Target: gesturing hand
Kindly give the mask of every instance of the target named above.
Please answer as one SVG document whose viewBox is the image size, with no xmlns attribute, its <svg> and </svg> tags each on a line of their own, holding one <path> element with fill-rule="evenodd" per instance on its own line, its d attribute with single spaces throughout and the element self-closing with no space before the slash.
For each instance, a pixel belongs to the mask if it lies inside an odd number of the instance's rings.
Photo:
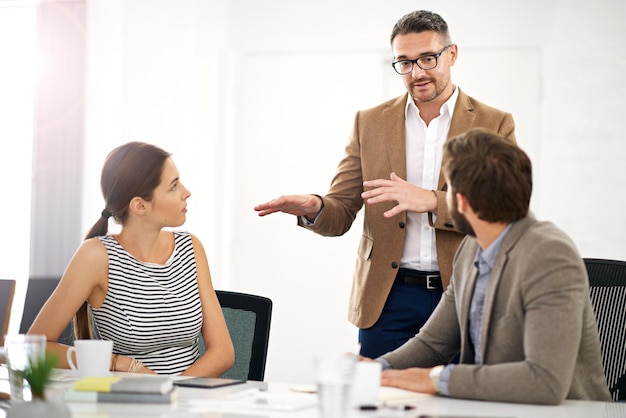
<svg viewBox="0 0 626 418">
<path fill-rule="evenodd" d="M 365 181 L 363 184 L 365 191 L 361 195 L 367 204 L 372 204 L 389 201 L 396 201 L 398 204 L 383 214 L 387 218 L 392 217 L 404 211 L 410 211 L 419 213 L 431 212 L 437 210 L 437 199 L 435 194 L 430 190 L 424 189 L 402 179 L 393 172 L 390 175 L 390 180 L 380 179 Z"/>
<path fill-rule="evenodd" d="M 278 198 L 265 203 L 261 203 L 254 207 L 254 210 L 257 211 L 259 216 L 265 216 L 277 212 L 281 212 L 299 216 L 305 216 L 312 222 L 322 208 L 322 202 L 319 196 L 313 195 L 289 195 L 287 196 L 281 196 Z"/>
</svg>

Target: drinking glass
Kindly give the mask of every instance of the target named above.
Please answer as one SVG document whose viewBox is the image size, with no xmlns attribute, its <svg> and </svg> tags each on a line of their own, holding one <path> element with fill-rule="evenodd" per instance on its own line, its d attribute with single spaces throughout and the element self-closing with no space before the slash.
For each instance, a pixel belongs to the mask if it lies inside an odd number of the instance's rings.
<svg viewBox="0 0 626 418">
<path fill-rule="evenodd" d="M 315 357 L 317 391 L 319 400 L 319 408 L 322 418 L 343 418 L 346 416 L 349 404 L 350 392 L 354 376 L 355 367 L 357 360 L 357 356 L 349 353 L 321 354 Z"/>
<path fill-rule="evenodd" d="M 24 401 L 24 387 L 28 386 L 28 382 L 24 382 L 23 378 L 16 373 L 16 371 L 23 371 L 34 361 L 45 359 L 46 341 L 45 335 L 32 335 L 18 334 L 14 335 L 8 334 L 5 339 L 5 349 L 6 361 L 9 373 L 11 396 L 11 400 Z"/>
</svg>

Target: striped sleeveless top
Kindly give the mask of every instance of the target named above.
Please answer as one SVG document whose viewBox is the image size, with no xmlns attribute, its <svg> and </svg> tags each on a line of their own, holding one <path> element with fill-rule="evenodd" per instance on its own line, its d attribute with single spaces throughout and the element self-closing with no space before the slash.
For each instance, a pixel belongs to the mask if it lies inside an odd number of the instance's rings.
<svg viewBox="0 0 626 418">
<path fill-rule="evenodd" d="M 163 264 L 146 263 L 138 260 L 129 253 L 111 236 L 98 237 L 107 249 L 109 262 L 108 291 L 101 307 L 97 309 L 90 307 L 94 320 L 96 331 L 100 338 L 113 341 L 113 353 L 136 358 L 149 368 L 160 374 L 180 374 L 199 358 L 198 338 L 202 327 L 202 310 L 197 282 L 196 266 L 191 235 L 185 232 L 174 232 L 175 248 L 167 262 Z"/>
</svg>

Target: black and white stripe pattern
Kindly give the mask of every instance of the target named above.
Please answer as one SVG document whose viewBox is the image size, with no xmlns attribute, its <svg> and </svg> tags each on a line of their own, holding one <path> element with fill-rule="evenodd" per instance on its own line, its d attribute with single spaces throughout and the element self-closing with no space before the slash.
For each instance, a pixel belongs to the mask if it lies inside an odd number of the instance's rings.
<svg viewBox="0 0 626 418">
<path fill-rule="evenodd" d="M 590 284 L 590 297 L 596 317 L 603 360 L 608 386 L 612 394 L 613 400 L 626 400 L 626 262 L 617 260 L 609 260 L 585 258 L 584 261 L 588 272 Z"/>
<path fill-rule="evenodd" d="M 192 241 L 189 233 L 175 232 L 175 248 L 169 260 L 164 264 L 155 264 L 139 261 L 130 254 L 111 236 L 99 237 L 107 249 L 109 258 L 109 274 L 108 291 L 103 304 L 99 309 L 91 308 L 98 333 L 102 339 L 112 340 L 114 344 L 113 353 L 134 357 L 159 374 L 179 374 L 195 362 L 199 354 L 197 341 L 202 325 L 202 311 L 196 276 L 196 267 Z"/>
</svg>

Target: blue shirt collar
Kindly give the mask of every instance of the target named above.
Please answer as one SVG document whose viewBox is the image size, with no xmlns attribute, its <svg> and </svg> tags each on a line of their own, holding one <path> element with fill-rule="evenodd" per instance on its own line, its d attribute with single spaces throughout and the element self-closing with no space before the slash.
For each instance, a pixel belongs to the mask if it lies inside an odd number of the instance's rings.
<svg viewBox="0 0 626 418">
<path fill-rule="evenodd" d="M 496 259 L 498 253 L 504 239 L 509 232 L 513 224 L 514 223 L 509 223 L 506 227 L 496 239 L 490 244 L 488 248 L 483 251 L 479 245 L 474 262 L 476 266 L 478 262 L 481 264 L 485 264 L 491 269 L 492 269 Z"/>
</svg>

